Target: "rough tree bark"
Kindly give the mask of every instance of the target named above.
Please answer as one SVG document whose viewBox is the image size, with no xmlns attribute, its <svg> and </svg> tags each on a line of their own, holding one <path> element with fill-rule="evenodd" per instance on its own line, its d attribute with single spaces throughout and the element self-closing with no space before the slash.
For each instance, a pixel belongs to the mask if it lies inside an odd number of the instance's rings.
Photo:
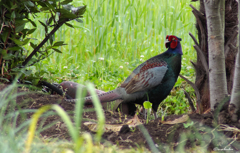
<svg viewBox="0 0 240 153">
<path fill-rule="evenodd" d="M 223 4 L 225 3 L 221 2 L 226 0 L 204 0 L 204 4 L 206 13 L 207 23 L 208 41 L 209 47 L 208 45 L 209 65 L 209 79 L 210 99 L 210 103 L 211 109 L 214 109 L 214 105 L 221 102 L 227 95 L 227 87 L 226 76 L 225 66 L 224 45 L 224 28 L 223 26 L 221 14 L 225 14 L 224 12 L 220 13 L 220 8 L 223 8 Z M 226 9 L 222 9 L 221 11 L 223 11 Z"/>
</svg>

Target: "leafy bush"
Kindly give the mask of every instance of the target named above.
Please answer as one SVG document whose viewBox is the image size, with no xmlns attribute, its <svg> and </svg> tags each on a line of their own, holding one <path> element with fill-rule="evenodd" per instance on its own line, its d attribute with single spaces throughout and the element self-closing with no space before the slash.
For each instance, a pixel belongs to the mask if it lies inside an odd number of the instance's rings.
<svg viewBox="0 0 240 153">
<path fill-rule="evenodd" d="M 1 78 L 5 81 L 12 81 L 15 77 L 17 73 L 22 72 L 23 74 L 20 81 L 24 82 L 29 79 L 31 80 L 41 77 L 41 72 L 35 74 L 38 75 L 31 75 L 33 71 L 25 69 L 28 67 L 35 64 L 49 56 L 55 52 L 62 52 L 57 48 L 60 46 L 65 45 L 63 41 L 55 41 L 54 33 L 64 24 L 70 27 L 74 27 L 67 22 L 71 20 L 75 20 L 79 22 L 83 22 L 78 18 L 82 18 L 84 13 L 86 9 L 86 6 L 81 6 L 76 8 L 69 4 L 73 0 L 63 0 L 65 1 L 51 0 L 48 1 L 42 0 L 37 1 L 33 0 L 2 0 L 0 3 L 0 11 L 1 15 L 0 24 L 1 24 L 0 31 L 0 66 Z M 36 23 L 37 21 L 30 19 L 37 17 L 37 14 L 48 14 L 48 18 L 44 21 L 37 20 L 44 28 L 45 36 L 41 43 L 37 44 L 30 40 L 35 39 L 28 37 L 38 28 Z M 24 48 L 25 45 L 30 45 L 34 51 L 31 52 Z M 32 23 L 33 28 L 29 29 L 25 27 L 27 23 Z"/>
</svg>

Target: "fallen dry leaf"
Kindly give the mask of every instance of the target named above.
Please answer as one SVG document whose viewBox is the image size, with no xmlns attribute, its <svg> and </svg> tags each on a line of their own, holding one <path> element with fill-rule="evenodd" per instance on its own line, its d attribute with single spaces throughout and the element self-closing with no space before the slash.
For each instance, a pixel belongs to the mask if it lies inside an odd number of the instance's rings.
<svg viewBox="0 0 240 153">
<path fill-rule="evenodd" d="M 189 118 L 189 116 L 188 115 L 185 115 L 181 116 L 181 117 L 171 121 L 159 121 L 163 124 L 175 124 L 182 123 L 186 122 Z"/>
<path fill-rule="evenodd" d="M 115 132 L 119 132 L 123 125 L 128 125 L 130 127 L 135 127 L 140 124 L 142 124 L 137 115 L 136 115 L 131 119 L 126 122 L 127 123 L 121 124 L 105 124 L 104 127 L 105 132 L 113 131 Z M 83 124 L 88 127 L 91 131 L 96 132 L 97 130 L 97 123 L 93 122 L 84 122 Z"/>
</svg>

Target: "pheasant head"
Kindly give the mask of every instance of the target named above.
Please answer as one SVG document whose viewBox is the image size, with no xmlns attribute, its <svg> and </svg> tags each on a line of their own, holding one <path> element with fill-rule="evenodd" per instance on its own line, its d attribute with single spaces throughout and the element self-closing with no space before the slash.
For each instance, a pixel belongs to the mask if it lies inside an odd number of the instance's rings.
<svg viewBox="0 0 240 153">
<path fill-rule="evenodd" d="M 180 42 L 181 40 L 181 38 L 179 38 L 173 35 L 168 35 L 167 34 L 165 43 L 166 49 L 167 47 L 169 51 L 178 53 L 182 55 L 182 51 Z"/>
</svg>

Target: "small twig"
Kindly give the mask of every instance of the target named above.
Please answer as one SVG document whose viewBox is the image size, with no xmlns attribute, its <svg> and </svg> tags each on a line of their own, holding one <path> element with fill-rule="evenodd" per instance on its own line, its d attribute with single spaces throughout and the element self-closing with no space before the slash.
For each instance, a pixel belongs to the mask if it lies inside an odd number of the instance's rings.
<svg viewBox="0 0 240 153">
<path fill-rule="evenodd" d="M 190 31 L 189 34 L 195 43 L 195 44 L 199 46 L 199 45 L 196 39 L 192 34 Z"/>
<path fill-rule="evenodd" d="M 4 66 L 5 60 L 3 60 L 2 65 L 2 69 L 1 70 L 2 74 L 0 75 L 4 76 Z M 2 58 L 1 56 L 1 60 L 2 62 Z"/>
<path fill-rule="evenodd" d="M 196 11 L 197 14 L 204 16 L 204 14 L 198 10 L 191 4 L 189 6 L 195 11 Z"/>
<path fill-rule="evenodd" d="M 193 66 L 195 69 L 196 71 L 198 69 L 196 63 L 195 63 L 192 61 L 190 61 Z"/>
<path fill-rule="evenodd" d="M 190 96 L 188 93 L 189 92 L 184 91 L 186 90 L 184 89 L 183 88 L 186 99 L 187 98 L 192 111 L 193 112 L 197 111 L 196 110 Z"/>
<path fill-rule="evenodd" d="M 29 67 L 35 64 L 36 63 L 37 63 L 42 60 L 52 55 L 54 52 L 53 52 L 49 54 L 48 55 L 41 58 L 32 63 L 33 64 L 28 65 L 28 67 Z"/>
<path fill-rule="evenodd" d="M 2 17 L 4 17 L 6 12 L 7 12 L 7 9 L 5 7 L 2 13 Z M 4 26 L 5 26 L 3 21 L 0 32 L 1 34 Z"/>
<path fill-rule="evenodd" d="M 3 21 L 0 32 L 1 34 L 4 26 L 5 26 Z"/>
<path fill-rule="evenodd" d="M 198 47 L 200 46 L 194 45 L 193 46 L 198 53 L 200 59 L 203 65 L 206 72 L 207 76 L 209 76 L 209 71 L 207 62 L 206 58 L 203 53 L 201 49 Z"/>
<path fill-rule="evenodd" d="M 190 84 L 195 91 L 196 96 L 197 100 L 197 105 L 200 115 L 203 111 L 201 105 L 200 93 L 198 89 L 195 84 L 185 77 L 180 74 L 178 75 L 185 80 L 188 84 Z"/>
<path fill-rule="evenodd" d="M 35 48 L 34 49 L 32 52 L 26 59 L 22 64 L 22 67 L 25 67 L 26 65 L 31 59 L 39 50 L 48 40 L 62 25 L 68 21 L 70 20 L 68 19 L 63 20 L 65 21 L 59 22 L 58 23 L 50 33 L 48 34 L 47 35 L 39 45 Z"/>
</svg>

